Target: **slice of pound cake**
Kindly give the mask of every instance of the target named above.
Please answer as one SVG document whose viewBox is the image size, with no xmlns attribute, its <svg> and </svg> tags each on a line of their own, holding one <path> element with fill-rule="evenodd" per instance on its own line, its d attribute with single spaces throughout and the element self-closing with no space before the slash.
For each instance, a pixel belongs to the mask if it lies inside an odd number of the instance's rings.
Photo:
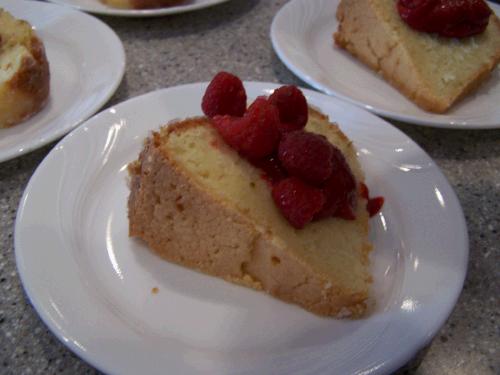
<svg viewBox="0 0 500 375">
<path fill-rule="evenodd" d="M 316 186 L 289 176 L 282 164 L 273 164 L 273 155 L 257 160 L 248 158 L 249 149 L 243 154 L 241 148 L 235 149 L 235 144 L 228 144 L 227 133 L 221 133 L 220 121 L 227 116 L 192 118 L 165 126 L 148 138 L 138 160 L 130 164 L 131 188 L 128 204 L 130 235 L 144 240 L 152 250 L 165 259 L 245 286 L 265 291 L 282 300 L 297 304 L 308 310 L 321 315 L 359 317 L 365 312 L 371 278 L 368 268 L 371 246 L 368 240 L 367 192 L 358 191 L 364 179 L 353 145 L 335 124 L 331 124 L 325 116 L 312 109 L 306 114 L 307 126 L 299 131 L 328 144 L 343 155 L 346 169 L 356 183 L 349 198 L 347 211 L 341 198 L 334 204 L 329 204 L 343 194 L 338 187 L 344 177 L 327 172 Z M 258 135 L 245 134 L 244 143 L 255 135 L 256 144 L 262 145 L 263 139 L 257 141 Z M 322 195 L 333 185 L 337 186 L 336 194 Z M 286 190 L 295 180 L 298 188 Z M 286 157 L 290 158 L 294 151 L 290 147 Z M 256 111 L 253 104 L 247 112 Z M 258 127 L 259 119 L 251 125 Z M 267 111 L 261 108 L 258 116 Z M 246 115 L 232 119 L 244 119 Z M 279 159 L 283 159 L 281 149 Z"/>
<path fill-rule="evenodd" d="M 377 72 L 419 106 L 426 110 L 439 113 L 445 112 L 455 103 L 479 86 L 496 66 L 500 60 L 500 21 L 483 0 L 452 1 L 448 0 L 341 0 L 337 9 L 338 29 L 334 36 L 336 45 L 346 50 Z"/>
<path fill-rule="evenodd" d="M 4 10 L 0 9 L 0 128 L 9 127 L 15 125 L 39 112 L 46 104 L 49 93 L 50 80 L 49 67 L 43 44 L 27 22 L 16 19 Z"/>
</svg>

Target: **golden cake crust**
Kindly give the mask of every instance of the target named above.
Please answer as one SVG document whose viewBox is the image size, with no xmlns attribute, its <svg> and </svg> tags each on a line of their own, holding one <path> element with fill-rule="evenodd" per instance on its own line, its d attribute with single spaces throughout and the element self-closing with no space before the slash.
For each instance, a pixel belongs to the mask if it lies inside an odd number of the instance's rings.
<svg viewBox="0 0 500 375">
<path fill-rule="evenodd" d="M 259 228 L 247 215 L 235 209 L 195 181 L 186 170 L 162 144 L 162 140 L 177 132 L 183 132 L 190 128 L 208 125 L 206 118 L 196 118 L 179 122 L 163 128 L 148 138 L 138 160 L 129 165 L 131 180 L 131 192 L 128 203 L 129 236 L 142 238 L 154 252 L 167 260 L 252 288 L 265 291 L 282 300 L 300 305 L 306 309 L 320 315 L 360 317 L 365 312 L 368 290 L 354 292 L 338 286 L 327 276 L 311 268 L 304 260 L 272 238 L 272 230 Z M 367 266 L 371 245 L 365 241 L 360 252 L 361 262 Z M 367 216 L 362 223 L 360 236 L 367 236 L 368 227 Z M 341 141 L 348 143 L 347 137 L 336 127 L 331 126 Z M 371 278 L 367 273 L 365 283 L 369 285 Z"/>
<path fill-rule="evenodd" d="M 6 12 L 0 9 L 0 18 L 4 27 L 14 27 L 18 29 L 14 33 L 10 30 L 0 28 L 0 54 L 4 53 L 13 47 L 22 46 L 27 52 L 23 54 L 17 70 L 8 80 L 0 83 L 0 128 L 10 127 L 19 123 L 39 112 L 45 105 L 49 96 L 50 84 L 50 77 L 49 66 L 42 41 L 36 35 L 26 21 L 16 20 Z M 9 62 L 5 62 L 0 68 L 9 67 Z"/>
<path fill-rule="evenodd" d="M 451 106 L 475 90 L 490 74 L 500 61 L 500 20 L 493 14 L 491 15 L 485 35 L 490 39 L 497 39 L 487 59 L 466 77 L 466 83 L 451 95 L 441 95 L 428 85 L 422 75 L 422 67 L 414 61 L 402 42 L 395 28 L 389 26 L 380 20 L 386 18 L 384 12 L 377 7 L 377 0 L 341 0 L 337 10 L 336 16 L 339 22 L 338 30 L 334 34 L 334 40 L 336 45 L 346 50 L 362 62 L 381 75 L 386 80 L 417 105 L 426 110 L 438 113 L 446 112 Z M 423 38 L 435 38 L 423 33 L 413 32 Z M 397 28 L 409 28 L 401 20 Z M 436 80 L 443 79 L 437 76 Z"/>
</svg>

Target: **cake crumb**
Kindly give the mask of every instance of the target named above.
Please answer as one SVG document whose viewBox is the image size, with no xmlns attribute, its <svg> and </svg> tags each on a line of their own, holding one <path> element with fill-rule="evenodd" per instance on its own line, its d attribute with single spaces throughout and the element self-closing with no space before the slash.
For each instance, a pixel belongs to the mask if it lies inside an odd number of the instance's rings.
<svg viewBox="0 0 500 375">
<path fill-rule="evenodd" d="M 159 289 L 158 287 L 154 287 L 151 289 L 151 293 L 154 294 L 158 294 L 159 290 Z"/>
<path fill-rule="evenodd" d="M 447 83 L 456 79 L 456 76 L 450 73 L 445 73 L 442 77 L 442 82 L 443 80 L 446 84 Z"/>
</svg>

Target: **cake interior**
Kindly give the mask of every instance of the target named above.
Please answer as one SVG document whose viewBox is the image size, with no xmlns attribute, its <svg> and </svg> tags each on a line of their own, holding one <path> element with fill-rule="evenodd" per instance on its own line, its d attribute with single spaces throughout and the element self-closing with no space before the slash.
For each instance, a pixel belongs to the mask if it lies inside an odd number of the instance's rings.
<svg viewBox="0 0 500 375">
<path fill-rule="evenodd" d="M 322 220 L 308 224 L 304 229 L 296 230 L 284 219 L 273 202 L 268 184 L 261 176 L 262 172 L 242 158 L 222 140 L 216 131 L 210 126 L 198 124 L 187 129 L 183 128 L 179 131 L 168 132 L 165 127 L 160 134 L 162 151 L 187 171 L 189 179 L 202 190 L 207 190 L 223 204 L 232 209 L 236 209 L 255 223 L 257 231 L 271 236 L 273 242 L 278 246 L 287 248 L 298 261 L 313 268 L 315 272 L 323 275 L 328 279 L 335 279 L 338 286 L 354 292 L 366 293 L 369 277 L 367 271 L 369 246 L 367 244 L 367 229 L 368 215 L 364 207 L 366 202 L 359 197 L 357 208 L 357 219 L 354 221 L 332 218 Z M 354 148 L 337 128 L 329 123 L 326 118 L 312 111 L 306 130 L 324 135 L 343 152 L 358 181 L 363 181 L 363 175 L 357 160 Z"/>
<path fill-rule="evenodd" d="M 14 19 L 10 14 L 4 11 L 0 10 L 0 84 L 9 81 L 17 71 L 18 71 L 25 56 L 32 56 L 28 48 L 31 42 L 31 28 L 27 23 Z"/>
</svg>

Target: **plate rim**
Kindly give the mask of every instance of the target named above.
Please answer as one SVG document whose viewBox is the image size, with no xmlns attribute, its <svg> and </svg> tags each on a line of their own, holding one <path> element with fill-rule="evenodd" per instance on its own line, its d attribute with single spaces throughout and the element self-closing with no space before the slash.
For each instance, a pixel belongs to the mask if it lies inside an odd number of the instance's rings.
<svg viewBox="0 0 500 375">
<path fill-rule="evenodd" d="M 64 0 L 47 0 L 53 3 L 86 12 L 108 16 L 127 17 L 157 17 L 188 12 L 199 10 L 220 4 L 230 0 L 210 0 L 206 3 L 186 5 L 180 5 L 155 9 L 145 9 L 141 10 L 123 9 L 108 7 L 104 9 L 95 8 L 83 5 L 77 5 L 71 4 Z"/>
<path fill-rule="evenodd" d="M 22 252 L 19 245 L 20 237 L 19 233 L 29 193 L 47 164 L 56 156 L 57 149 L 71 137 L 77 137 L 79 132 L 86 132 L 84 125 L 75 129 L 58 142 L 57 146 L 52 149 L 36 169 L 29 181 L 20 200 L 15 222 L 14 243 L 16 264 L 23 288 L 30 302 L 39 316 L 52 333 L 69 349 L 79 357 L 97 369 L 109 373 L 114 373 L 112 369 L 101 366 L 87 351 L 83 350 L 71 340 L 67 340 L 60 329 L 50 319 L 50 314 L 43 310 L 40 303 L 30 290 L 29 286 L 26 281 L 27 276 L 24 272 L 24 262 Z M 430 336 L 424 336 L 412 345 L 407 345 L 399 357 L 392 357 L 382 363 L 370 373 L 377 374 L 384 374 L 398 369 L 410 360 L 415 353 L 431 341 L 453 310 L 461 293 L 467 272 L 467 267 L 469 255 L 469 246 L 467 225 L 461 204 L 452 186 L 437 164 L 433 164 L 434 171 L 442 180 L 442 184 L 449 190 L 447 198 L 461 214 L 457 219 L 456 226 L 461 226 L 464 230 L 459 232 L 463 235 L 462 241 L 464 256 L 463 272 L 460 283 L 456 285 L 455 293 L 451 296 L 452 303 L 446 307 L 446 313 L 435 319 L 434 324 L 435 329 Z M 303 89 L 309 95 L 323 97 L 346 104 L 352 110 L 364 112 L 375 119 L 383 122 L 394 131 L 411 143 L 424 155 L 431 160 L 430 156 L 415 142 L 403 132 L 388 122 L 361 108 L 348 103 L 344 103 L 339 99 L 307 89 Z M 162 92 L 193 86 L 203 87 L 209 82 L 198 82 L 187 84 L 179 85 L 152 91 L 116 104 L 113 108 L 127 106 L 131 102 L 162 94 Z M 104 110 L 84 121 L 95 127 L 99 126 L 99 117 L 105 116 L 108 110 Z M 280 84 L 268 82 L 245 81 L 243 85 L 254 84 L 259 84 L 275 88 Z"/>
<path fill-rule="evenodd" d="M 33 6 L 39 6 L 44 7 L 49 10 L 54 7 L 68 14 L 77 16 L 99 25 L 104 28 L 110 37 L 115 39 L 117 51 L 119 54 L 120 65 L 116 65 L 116 79 L 108 85 L 107 89 L 103 93 L 101 100 L 97 101 L 84 112 L 77 113 L 78 116 L 71 122 L 67 121 L 69 125 L 55 129 L 44 137 L 24 141 L 8 148 L 7 151 L 0 149 L 0 163 L 13 159 L 26 154 L 44 146 L 72 131 L 82 123 L 101 109 L 110 99 L 115 93 L 122 81 L 125 73 L 126 65 L 126 56 L 123 44 L 121 40 L 114 30 L 105 23 L 93 16 L 76 10 L 54 4 L 29 0 L 0 0 L 3 2 L 14 4 Z M 49 124 L 55 122 L 59 116 L 56 116 Z"/>
<path fill-rule="evenodd" d="M 313 78 L 305 71 L 291 60 L 281 46 L 277 32 L 277 25 L 284 13 L 295 6 L 300 3 L 306 3 L 314 0 L 291 0 L 280 8 L 273 18 L 270 28 L 270 38 L 273 49 L 278 56 L 280 60 L 293 74 L 306 83 L 325 94 L 339 98 L 375 114 L 384 117 L 409 124 L 429 127 L 462 130 L 473 130 L 496 129 L 500 128 L 500 122 L 496 123 L 492 120 L 478 124 L 470 121 L 464 123 L 460 121 L 455 122 L 452 120 L 439 120 L 439 116 L 448 116 L 445 114 L 439 114 L 430 112 L 426 112 L 437 119 L 434 120 L 429 118 L 422 118 L 412 115 L 405 115 L 396 111 L 386 110 L 352 98 L 351 96 L 341 93 L 318 81 Z M 500 4 L 493 3 L 487 0 L 488 4 L 496 14 L 500 14 Z M 341 0 L 334 0 L 338 3 Z M 384 83 L 388 84 L 384 79 Z M 322 0 L 315 0 L 318 2 Z M 500 68 L 498 65 L 496 69 Z"/>
</svg>

